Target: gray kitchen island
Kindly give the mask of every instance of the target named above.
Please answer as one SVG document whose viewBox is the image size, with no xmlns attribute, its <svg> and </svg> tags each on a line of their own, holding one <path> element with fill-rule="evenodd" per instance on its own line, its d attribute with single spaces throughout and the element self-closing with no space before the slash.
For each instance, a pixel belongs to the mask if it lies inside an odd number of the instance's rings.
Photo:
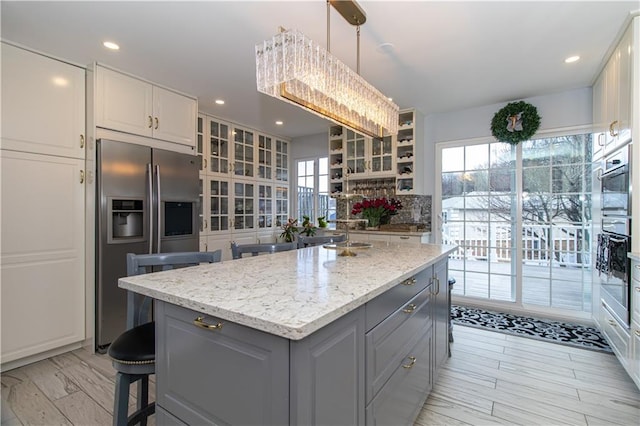
<svg viewBox="0 0 640 426">
<path fill-rule="evenodd" d="M 375 242 L 370 249 L 358 251 L 355 257 L 338 256 L 338 252 L 320 246 L 120 279 L 119 287 L 154 298 L 156 326 L 156 415 L 158 424 L 317 425 L 391 425 L 412 424 L 420 410 L 448 353 L 449 299 L 447 280 L 447 256 L 456 246 Z"/>
</svg>

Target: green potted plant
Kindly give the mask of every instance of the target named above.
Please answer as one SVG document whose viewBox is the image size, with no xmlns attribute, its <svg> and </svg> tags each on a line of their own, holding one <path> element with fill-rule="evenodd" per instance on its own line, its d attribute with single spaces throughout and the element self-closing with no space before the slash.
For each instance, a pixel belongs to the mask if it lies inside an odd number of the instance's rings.
<svg viewBox="0 0 640 426">
<path fill-rule="evenodd" d="M 327 218 L 324 216 L 320 216 L 322 217 L 318 217 L 318 227 L 321 228 L 326 228 L 328 227 L 328 223 L 325 219 Z"/>
<path fill-rule="evenodd" d="M 314 236 L 316 232 L 317 228 L 311 223 L 310 218 L 309 216 L 303 215 L 302 230 L 299 232 L 307 236 Z"/>
<path fill-rule="evenodd" d="M 282 225 L 283 232 L 279 236 L 286 242 L 293 242 L 295 239 L 295 235 L 298 231 L 297 224 L 297 219 L 289 218 L 286 224 Z"/>
</svg>

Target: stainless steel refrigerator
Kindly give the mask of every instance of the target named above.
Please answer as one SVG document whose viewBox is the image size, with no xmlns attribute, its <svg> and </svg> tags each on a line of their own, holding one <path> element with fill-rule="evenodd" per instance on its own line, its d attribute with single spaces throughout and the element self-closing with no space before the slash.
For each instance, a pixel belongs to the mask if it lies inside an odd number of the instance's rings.
<svg viewBox="0 0 640 426">
<path fill-rule="evenodd" d="M 117 287 L 118 278 L 126 276 L 126 253 L 140 254 L 166 252 L 197 251 L 199 246 L 198 224 L 199 170 L 196 156 L 111 140 L 100 139 L 97 144 L 97 198 L 96 297 L 96 349 L 101 352 L 126 328 L 126 291 Z"/>
</svg>

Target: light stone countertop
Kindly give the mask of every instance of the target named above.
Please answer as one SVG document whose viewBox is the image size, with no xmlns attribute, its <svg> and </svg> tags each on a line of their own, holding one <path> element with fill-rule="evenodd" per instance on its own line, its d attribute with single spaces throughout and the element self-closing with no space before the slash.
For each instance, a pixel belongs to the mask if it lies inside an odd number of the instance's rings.
<svg viewBox="0 0 640 426">
<path fill-rule="evenodd" d="M 629 258 L 634 261 L 639 262 L 640 262 L 640 253 L 636 252 L 628 252 L 628 258 Z"/>
<path fill-rule="evenodd" d="M 356 257 L 340 257 L 335 250 L 326 249 L 321 246 L 257 256 L 174 270 L 121 278 L 118 285 L 125 289 L 229 321 L 293 340 L 299 340 L 330 323 L 447 256 L 457 247 L 446 245 L 374 242 L 372 248 L 357 251 Z"/>
</svg>

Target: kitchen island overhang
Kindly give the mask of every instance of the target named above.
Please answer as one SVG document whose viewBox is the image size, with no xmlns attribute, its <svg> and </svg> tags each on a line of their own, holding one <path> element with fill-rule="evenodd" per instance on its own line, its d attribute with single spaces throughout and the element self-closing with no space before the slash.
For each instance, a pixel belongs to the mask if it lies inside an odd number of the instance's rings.
<svg viewBox="0 0 640 426">
<path fill-rule="evenodd" d="M 120 280 L 120 287 L 155 298 L 156 334 L 156 424 L 256 424 L 267 425 L 332 424 L 336 425 L 393 424 L 413 424 L 448 356 L 449 296 L 447 281 L 448 255 L 457 247 L 425 244 L 395 244 L 381 242 L 353 257 L 341 257 L 333 250 L 315 247 L 127 278 Z"/>
<path fill-rule="evenodd" d="M 373 242 L 373 247 L 353 257 L 339 257 L 336 251 L 319 246 L 180 269 L 122 278 L 118 281 L 121 288 L 285 338 L 300 340 L 345 314 L 371 300 L 413 275 L 447 257 L 458 246 L 450 245 Z"/>
</svg>

